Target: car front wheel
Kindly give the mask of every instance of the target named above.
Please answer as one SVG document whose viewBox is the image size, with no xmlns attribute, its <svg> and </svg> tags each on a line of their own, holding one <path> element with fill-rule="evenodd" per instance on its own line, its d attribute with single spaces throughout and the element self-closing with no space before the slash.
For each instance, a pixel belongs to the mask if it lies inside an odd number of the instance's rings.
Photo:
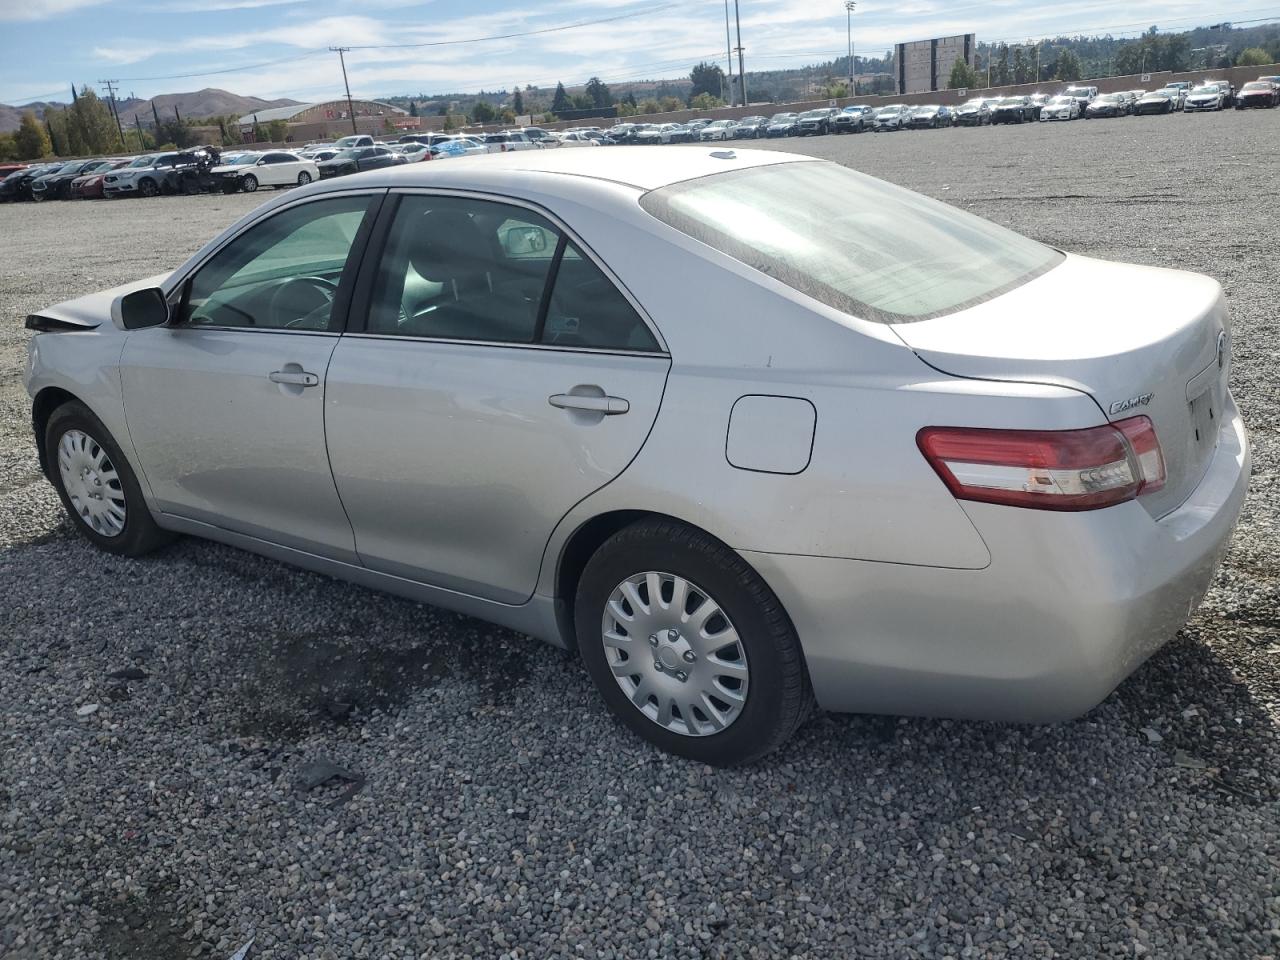
<svg viewBox="0 0 1280 960">
<path fill-rule="evenodd" d="M 749 762 L 781 746 L 808 717 L 812 694 L 796 632 L 773 591 L 737 553 L 707 534 L 669 519 L 639 521 L 615 534 L 598 549 L 583 572 L 575 602 L 575 623 L 580 652 L 599 691 L 614 714 L 631 730 L 667 752 L 722 767 Z"/>
<path fill-rule="evenodd" d="M 241 180 L 241 185 L 244 191 L 250 193 L 254 192 L 258 189 L 259 183 L 256 177 L 251 174 L 245 174 Z"/>
<path fill-rule="evenodd" d="M 46 428 L 44 440 L 46 461 L 57 492 L 74 525 L 87 539 L 105 551 L 127 556 L 141 555 L 169 542 L 173 536 L 157 527 L 143 499 L 137 479 L 120 449 L 107 429 L 89 409 L 78 402 L 68 402 L 54 411 Z"/>
</svg>

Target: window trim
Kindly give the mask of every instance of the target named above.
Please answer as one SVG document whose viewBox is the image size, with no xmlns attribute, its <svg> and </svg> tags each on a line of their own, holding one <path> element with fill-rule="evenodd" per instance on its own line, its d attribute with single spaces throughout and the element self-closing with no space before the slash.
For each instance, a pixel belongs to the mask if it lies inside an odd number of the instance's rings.
<svg viewBox="0 0 1280 960">
<path fill-rule="evenodd" d="M 250 331 L 261 333 L 282 333 L 338 336 L 346 331 L 350 323 L 352 297 L 367 250 L 375 222 L 386 203 L 387 189 L 335 191 L 297 199 L 269 209 L 234 231 L 225 233 L 219 242 L 190 267 L 166 294 L 173 315 L 180 316 L 187 305 L 193 277 L 231 243 L 249 231 L 286 212 L 308 204 L 363 195 L 369 200 L 365 214 L 357 231 L 334 298 L 329 329 L 323 331 L 260 327 L 202 324 L 198 328 L 180 320 L 170 323 L 168 328 L 187 330 Z"/>
<path fill-rule="evenodd" d="M 345 335 L 384 340 L 470 344 L 521 349 L 547 350 L 576 353 L 597 353 L 627 356 L 670 356 L 669 347 L 656 324 L 617 275 L 574 230 L 553 212 L 534 202 L 505 194 L 469 189 L 432 187 L 428 188 L 403 187 L 390 189 L 379 211 L 349 303 Z M 536 343 L 523 343 L 482 339 L 433 337 L 420 335 L 379 333 L 368 329 L 373 289 L 395 216 L 402 198 L 410 196 L 434 196 L 494 202 L 528 210 L 546 219 L 559 231 L 561 240 L 557 245 L 557 255 L 571 242 L 586 259 L 593 263 L 624 298 L 647 328 L 658 346 L 658 350 L 639 350 Z M 538 317 L 543 318 L 558 267 L 558 258 L 553 254 L 552 268 L 545 284 Z"/>
</svg>

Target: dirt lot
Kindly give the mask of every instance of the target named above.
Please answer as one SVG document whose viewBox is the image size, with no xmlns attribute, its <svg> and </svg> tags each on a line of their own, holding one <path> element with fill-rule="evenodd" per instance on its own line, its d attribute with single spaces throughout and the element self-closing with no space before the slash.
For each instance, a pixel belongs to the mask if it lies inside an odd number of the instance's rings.
<svg viewBox="0 0 1280 960">
<path fill-rule="evenodd" d="M 719 771 L 663 757 L 627 736 L 608 718 L 575 659 L 488 625 L 328 580 L 193 539 L 141 561 L 104 557 L 72 536 L 34 462 L 22 383 L 26 313 L 45 304 L 169 268 L 262 198 L 246 196 L 0 206 L 0 800 L 0 957 L 225 957 L 256 934 L 252 957 L 937 957 L 941 956 L 1254 958 L 1280 955 L 1280 529 L 1280 310 L 1280 110 L 825 138 L 766 145 L 826 157 L 952 202 L 1039 239 L 1083 254 L 1205 271 L 1225 284 L 1235 322 L 1234 390 L 1255 440 L 1254 485 L 1231 552 L 1202 610 L 1185 630 L 1087 718 L 1045 727 L 821 715 L 782 752 L 746 770 Z M 324 758 L 364 777 L 362 789 L 298 787 L 306 764 Z"/>
</svg>

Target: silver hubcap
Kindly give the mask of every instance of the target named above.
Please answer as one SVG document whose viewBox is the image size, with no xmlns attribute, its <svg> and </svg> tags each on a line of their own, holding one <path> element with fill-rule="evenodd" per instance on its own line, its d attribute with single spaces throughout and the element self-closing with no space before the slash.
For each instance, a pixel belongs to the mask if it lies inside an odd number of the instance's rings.
<svg viewBox="0 0 1280 960">
<path fill-rule="evenodd" d="M 82 431 L 73 428 L 62 435 L 58 445 L 58 464 L 63 485 L 74 510 L 89 527 L 101 536 L 114 537 L 123 531 L 126 519 L 126 502 L 120 479 L 105 450 L 92 438 Z"/>
<path fill-rule="evenodd" d="M 687 736 L 707 736 L 724 730 L 739 717 L 747 700 L 749 672 L 745 652 L 735 628 L 712 596 L 684 578 L 669 573 L 650 571 L 627 578 L 612 591 L 603 614 L 602 634 L 607 662 L 619 686 L 639 711 L 667 730 Z"/>
</svg>

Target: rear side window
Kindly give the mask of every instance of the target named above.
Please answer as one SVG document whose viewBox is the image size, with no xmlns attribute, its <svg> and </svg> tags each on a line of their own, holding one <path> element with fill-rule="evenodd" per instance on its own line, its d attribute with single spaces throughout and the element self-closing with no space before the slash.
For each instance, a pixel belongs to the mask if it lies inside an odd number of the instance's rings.
<svg viewBox="0 0 1280 960">
<path fill-rule="evenodd" d="M 888 324 L 922 320 L 954 312 L 1003 293 L 1056 266 L 1065 257 L 1057 251 L 949 205 L 857 173 L 834 163 L 816 161 L 773 164 L 687 181 L 652 191 L 640 199 L 643 208 L 661 221 L 811 297 L 850 315 Z"/>
<path fill-rule="evenodd" d="M 402 197 L 392 223 L 374 287 L 366 331 L 374 334 L 619 350 L 657 351 L 659 346 L 641 317 L 608 276 L 549 220 L 528 209 L 487 200 L 415 195 Z"/>
</svg>

